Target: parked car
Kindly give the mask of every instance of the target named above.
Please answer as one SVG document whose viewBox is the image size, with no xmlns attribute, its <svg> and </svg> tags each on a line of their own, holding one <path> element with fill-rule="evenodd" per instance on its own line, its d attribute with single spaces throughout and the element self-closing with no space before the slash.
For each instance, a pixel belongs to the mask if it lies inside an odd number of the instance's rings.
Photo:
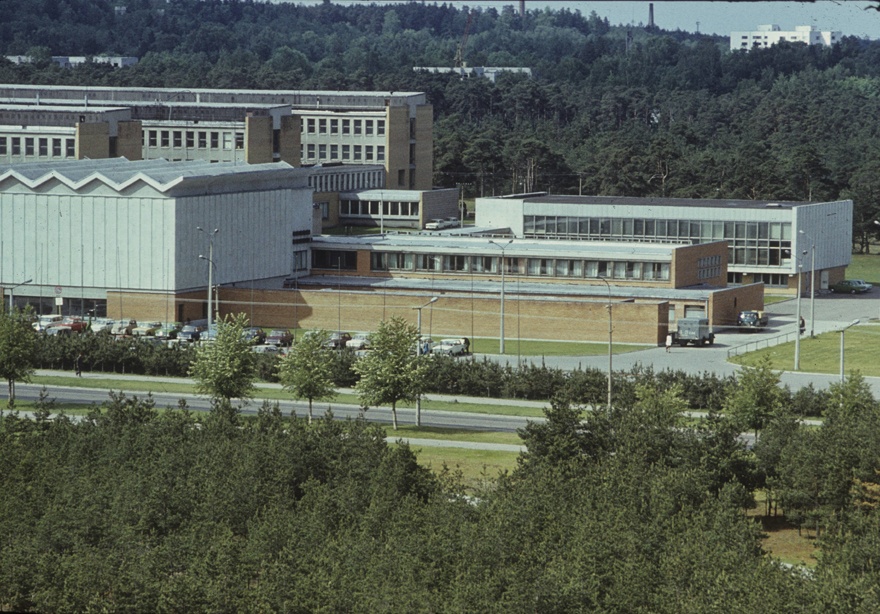
<svg viewBox="0 0 880 614">
<path fill-rule="evenodd" d="M 431 220 L 425 224 L 425 229 L 430 230 L 437 230 L 444 229 L 448 227 L 448 222 L 444 219 L 440 218 L 436 218 Z"/>
<path fill-rule="evenodd" d="M 69 316 L 62 319 L 60 323 L 53 324 L 46 330 L 57 327 L 64 326 L 70 329 L 74 333 L 78 333 L 85 332 L 88 328 L 88 322 L 79 317 L 73 316 Z"/>
<path fill-rule="evenodd" d="M 63 318 L 58 314 L 48 314 L 39 316 L 38 320 L 34 322 L 32 326 L 36 331 L 40 332 L 44 331 L 53 324 L 60 324 Z"/>
<path fill-rule="evenodd" d="M 242 335 L 244 340 L 256 345 L 263 344 L 266 338 L 266 335 L 262 328 L 258 327 L 249 327 L 243 331 Z"/>
<path fill-rule="evenodd" d="M 293 337 L 292 333 L 288 330 L 282 329 L 273 329 L 268 335 L 265 340 L 266 344 L 285 347 L 292 345 Z"/>
<path fill-rule="evenodd" d="M 176 339 L 178 336 L 182 328 L 179 323 L 174 323 L 170 324 L 164 325 L 155 331 L 154 335 L 158 338 L 167 340 Z"/>
<path fill-rule="evenodd" d="M 118 336 L 131 336 L 133 331 L 138 325 L 137 321 L 132 319 L 133 320 L 119 320 L 113 327 L 112 334 Z"/>
<path fill-rule="evenodd" d="M 433 353 L 442 355 L 457 356 L 465 354 L 466 350 L 466 347 L 462 338 L 451 338 L 449 339 L 444 339 L 433 349 Z"/>
<path fill-rule="evenodd" d="M 769 320 L 768 316 L 765 311 L 749 310 L 744 310 L 739 313 L 737 319 L 737 326 L 742 330 L 750 331 L 751 330 L 756 330 L 767 327 Z"/>
<path fill-rule="evenodd" d="M 49 327 L 44 331 L 46 335 L 53 336 L 65 336 L 70 335 L 74 332 L 70 326 L 62 324 L 56 324 Z"/>
<path fill-rule="evenodd" d="M 369 349 L 370 343 L 369 334 L 365 333 L 358 333 L 345 343 L 346 348 L 357 351 Z"/>
<path fill-rule="evenodd" d="M 202 329 L 200 326 L 192 325 L 185 325 L 178 334 L 178 340 L 190 342 L 195 342 L 200 340 Z"/>
<path fill-rule="evenodd" d="M 207 329 L 201 332 L 199 340 L 200 343 L 213 343 L 217 338 L 217 328 Z"/>
<path fill-rule="evenodd" d="M 329 349 L 341 349 L 345 347 L 348 341 L 352 338 L 350 334 L 346 332 L 332 332 L 325 345 Z"/>
<path fill-rule="evenodd" d="M 105 318 L 93 318 L 90 323 L 91 331 L 94 333 L 108 333 L 112 332 L 113 327 L 115 323 L 113 320 Z"/>
<path fill-rule="evenodd" d="M 460 226 L 460 219 L 457 217 L 447 217 L 446 219 L 446 223 L 448 228 L 456 228 Z"/>
<path fill-rule="evenodd" d="M 162 326 L 161 322 L 155 321 L 153 322 L 146 322 L 140 324 L 133 329 L 131 334 L 134 336 L 155 336 L 156 331 L 160 330 Z"/>
<path fill-rule="evenodd" d="M 277 353 L 280 351 L 280 347 L 275 345 L 262 344 L 258 344 L 251 347 L 251 351 L 258 354 L 267 353 Z"/>
<path fill-rule="evenodd" d="M 837 293 L 848 293 L 852 294 L 868 292 L 872 290 L 873 286 L 863 280 L 857 279 L 852 280 L 844 280 L 836 283 L 830 286 L 831 291 Z"/>
</svg>

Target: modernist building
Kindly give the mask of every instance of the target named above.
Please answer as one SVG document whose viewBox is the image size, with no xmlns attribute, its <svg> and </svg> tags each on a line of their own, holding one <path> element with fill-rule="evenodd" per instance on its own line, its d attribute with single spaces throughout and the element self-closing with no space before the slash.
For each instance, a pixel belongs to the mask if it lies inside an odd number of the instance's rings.
<svg viewBox="0 0 880 614">
<path fill-rule="evenodd" d="M 385 168 L 385 186 L 395 189 L 424 190 L 432 188 L 433 156 L 433 112 L 423 93 L 398 92 L 283 91 L 84 87 L 62 86 L 0 85 L 0 109 L 25 107 L 31 111 L 27 124 L 0 119 L 7 154 L 0 154 L 0 164 L 46 159 L 27 154 L 23 144 L 29 126 L 40 124 L 75 134 L 80 123 L 106 123 L 83 112 L 90 108 L 130 109 L 129 120 L 138 123 L 141 130 L 128 142 L 141 147 L 140 159 L 161 157 L 172 160 L 235 161 L 253 163 L 283 161 L 295 166 L 337 162 L 349 164 L 378 164 Z M 69 108 L 70 114 L 50 121 L 47 106 Z M 83 153 L 75 157 L 99 157 Z M 112 141 L 105 148 L 113 151 Z M 108 128 L 108 141 L 113 136 Z"/>
<path fill-rule="evenodd" d="M 768 25 L 759 25 L 756 30 L 747 32 L 739 31 L 730 33 L 730 51 L 743 50 L 749 50 L 757 48 L 767 48 L 782 41 L 797 42 L 813 45 L 832 46 L 841 40 L 842 34 L 838 31 L 820 31 L 816 26 L 796 26 L 794 31 L 782 31 L 778 25 L 772 24 Z"/>
<path fill-rule="evenodd" d="M 477 199 L 476 227 L 504 229 L 516 237 L 550 240 L 570 239 L 592 241 L 655 243 L 700 243 L 726 241 L 728 246 L 727 282 L 731 284 L 763 283 L 774 291 L 795 292 L 799 271 L 809 272 L 815 259 L 817 289 L 821 290 L 842 279 L 851 259 L 852 219 L 852 200 L 846 200 L 822 203 L 644 198 L 588 196 L 558 196 L 539 193 Z M 810 276 L 806 274 L 801 288 L 807 290 Z"/>
<path fill-rule="evenodd" d="M 278 288 L 285 277 L 308 272 L 313 198 L 306 169 L 295 169 L 284 163 L 257 165 L 213 164 L 202 162 L 134 161 L 106 159 L 0 166 L 0 283 L 6 290 L 15 287 L 14 298 L 16 306 L 32 305 L 39 313 L 88 314 L 172 321 L 203 318 L 207 315 L 206 289 L 210 264 L 214 283 L 229 286 L 273 278 Z"/>
</svg>

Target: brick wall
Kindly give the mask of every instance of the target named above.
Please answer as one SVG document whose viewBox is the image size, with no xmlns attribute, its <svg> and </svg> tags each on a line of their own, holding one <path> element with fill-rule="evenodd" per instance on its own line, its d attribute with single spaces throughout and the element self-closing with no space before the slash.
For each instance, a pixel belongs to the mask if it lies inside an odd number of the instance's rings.
<svg viewBox="0 0 880 614">
<path fill-rule="evenodd" d="M 255 117 L 252 116 L 245 119 L 245 159 L 247 163 L 252 164 L 269 163 L 273 162 L 273 137 L 272 118 L 267 116 Z"/>
<path fill-rule="evenodd" d="M 97 123 L 76 123 L 76 129 L 75 154 L 77 159 L 104 159 L 109 157 L 110 152 L 109 129 L 109 124 L 105 122 Z"/>
</svg>

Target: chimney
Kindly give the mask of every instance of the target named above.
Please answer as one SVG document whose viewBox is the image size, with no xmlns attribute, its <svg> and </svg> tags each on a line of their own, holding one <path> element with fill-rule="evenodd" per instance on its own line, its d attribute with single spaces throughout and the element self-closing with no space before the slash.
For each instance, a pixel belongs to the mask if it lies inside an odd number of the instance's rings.
<svg viewBox="0 0 880 614">
<path fill-rule="evenodd" d="M 653 3 L 649 3 L 649 11 L 648 28 L 652 29 L 655 27 L 654 20 L 654 7 Z"/>
</svg>

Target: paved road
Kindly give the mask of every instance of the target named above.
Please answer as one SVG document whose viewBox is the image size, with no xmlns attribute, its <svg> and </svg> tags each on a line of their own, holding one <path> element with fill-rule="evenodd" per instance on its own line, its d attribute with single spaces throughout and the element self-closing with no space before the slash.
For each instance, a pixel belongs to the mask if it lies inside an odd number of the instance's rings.
<svg viewBox="0 0 880 614">
<path fill-rule="evenodd" d="M 668 369 L 681 370 L 693 373 L 713 372 L 721 376 L 737 373 L 739 367 L 727 361 L 728 350 L 736 346 L 796 331 L 796 300 L 789 300 L 767 306 L 770 317 L 769 327 L 762 332 L 745 334 L 733 329 L 716 331 L 716 342 L 712 347 L 673 347 L 668 354 L 663 347 L 651 348 L 612 356 L 613 370 L 627 370 L 637 365 L 652 366 L 657 371 Z M 876 290 L 865 295 L 843 296 L 831 294 L 816 297 L 814 304 L 815 308 L 814 329 L 816 334 L 837 330 L 857 319 L 863 324 L 880 317 L 880 291 Z M 524 361 L 566 369 L 591 367 L 605 371 L 608 365 L 607 355 L 572 357 L 527 357 Z M 785 371 L 781 377 L 783 383 L 796 390 L 811 383 L 820 389 L 840 380 L 837 375 Z M 801 304 L 801 313 L 806 322 L 808 334 L 811 326 L 810 301 L 804 297 Z M 880 377 L 870 377 L 865 379 L 873 390 L 875 397 L 880 398 Z M 516 364 L 517 358 L 496 356 L 492 359 Z M 848 361 L 845 366 L 846 371 L 858 369 L 859 365 Z"/>
</svg>

